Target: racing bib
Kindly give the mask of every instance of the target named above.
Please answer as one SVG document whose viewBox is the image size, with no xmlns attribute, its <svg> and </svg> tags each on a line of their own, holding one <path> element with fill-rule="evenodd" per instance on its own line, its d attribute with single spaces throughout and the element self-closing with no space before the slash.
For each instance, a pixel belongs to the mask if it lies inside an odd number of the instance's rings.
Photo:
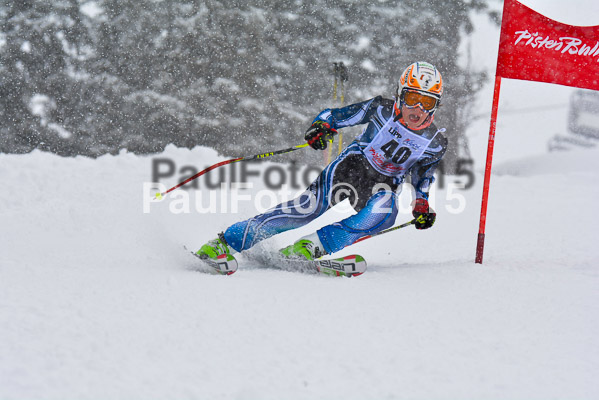
<svg viewBox="0 0 599 400">
<path fill-rule="evenodd" d="M 372 166 L 379 172 L 384 175 L 389 176 L 403 175 L 413 164 L 419 160 L 425 150 L 432 141 L 412 132 L 402 125 L 390 118 L 388 120 L 371 142 L 364 150 L 365 155 Z"/>
</svg>

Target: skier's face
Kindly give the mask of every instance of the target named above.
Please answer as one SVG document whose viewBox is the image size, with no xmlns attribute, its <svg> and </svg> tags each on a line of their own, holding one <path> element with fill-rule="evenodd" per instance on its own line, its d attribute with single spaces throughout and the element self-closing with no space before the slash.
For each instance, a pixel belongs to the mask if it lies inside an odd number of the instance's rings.
<svg viewBox="0 0 599 400">
<path fill-rule="evenodd" d="M 428 113 L 419 105 L 413 107 L 409 107 L 404 104 L 401 109 L 403 119 L 409 129 L 416 129 L 420 127 L 425 121 L 428 115 Z"/>
</svg>

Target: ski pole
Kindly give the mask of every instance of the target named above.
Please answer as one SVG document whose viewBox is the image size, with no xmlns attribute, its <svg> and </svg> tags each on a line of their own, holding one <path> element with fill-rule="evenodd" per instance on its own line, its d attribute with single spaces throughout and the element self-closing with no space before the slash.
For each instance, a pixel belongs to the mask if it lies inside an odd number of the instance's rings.
<svg viewBox="0 0 599 400">
<path fill-rule="evenodd" d="M 223 161 L 215 164 L 203 170 L 181 182 L 169 189 L 164 192 L 160 193 L 156 193 L 155 199 L 160 200 L 163 196 L 176 189 L 201 176 L 210 171 L 219 167 L 237 162 L 246 161 L 257 160 L 276 155 L 283 154 L 295 151 L 307 147 L 308 143 L 303 144 L 299 145 L 285 149 L 269 152 L 264 153 L 252 156 L 242 157 L 232 159 Z"/>
<path fill-rule="evenodd" d="M 393 227 L 387 229 L 371 235 L 365 236 L 360 238 L 351 244 L 355 244 L 364 240 L 393 231 L 413 225 L 416 221 L 416 219 L 414 219 L 410 221 L 400 225 Z"/>
<path fill-rule="evenodd" d="M 340 84 L 341 91 L 340 98 L 340 106 L 342 107 L 345 101 L 345 86 L 344 82 L 348 80 L 348 75 L 347 68 L 342 61 L 338 67 L 338 72 Z M 338 154 L 342 153 L 343 145 L 343 136 L 342 132 L 339 132 L 339 147 Z"/>
<path fill-rule="evenodd" d="M 337 108 L 338 92 L 338 84 L 339 70 L 339 66 L 337 62 L 333 62 L 333 73 L 334 77 L 333 90 L 333 106 Z M 324 157 L 324 162 L 327 166 L 331 161 L 333 149 L 333 137 L 329 141 L 330 146 L 328 147 L 326 151 L 323 155 Z"/>
</svg>

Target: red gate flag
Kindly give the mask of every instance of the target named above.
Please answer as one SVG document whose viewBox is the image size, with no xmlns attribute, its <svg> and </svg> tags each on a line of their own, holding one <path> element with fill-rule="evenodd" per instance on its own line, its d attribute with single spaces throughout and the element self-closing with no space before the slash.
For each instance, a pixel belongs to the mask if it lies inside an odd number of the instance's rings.
<svg viewBox="0 0 599 400">
<path fill-rule="evenodd" d="M 557 22 L 542 15 L 514 0 L 505 0 L 502 21 L 497 67 L 497 75 L 503 78 L 537 81 L 589 89 L 599 90 L 599 26 L 573 26 Z M 565 1 L 563 7 L 569 7 Z"/>
<path fill-rule="evenodd" d="M 485 173 L 475 263 L 482 263 L 485 237 L 485 228 L 489 189 L 501 79 L 506 78 L 544 82 L 595 90 L 599 90 L 599 26 L 580 27 L 560 23 L 542 15 L 514 0 L 504 0 L 504 4 L 493 101 Z"/>
</svg>

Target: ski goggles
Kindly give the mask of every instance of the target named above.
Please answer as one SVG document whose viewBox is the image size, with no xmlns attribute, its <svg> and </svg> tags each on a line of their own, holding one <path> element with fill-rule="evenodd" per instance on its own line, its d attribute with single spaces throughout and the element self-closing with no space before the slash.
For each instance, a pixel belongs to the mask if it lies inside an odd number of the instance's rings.
<svg viewBox="0 0 599 400">
<path fill-rule="evenodd" d="M 403 100 L 405 104 L 409 107 L 414 107 L 419 104 L 427 111 L 433 111 L 437 107 L 438 101 L 436 98 L 422 94 L 417 92 L 409 91 L 405 91 L 403 94 Z"/>
</svg>

